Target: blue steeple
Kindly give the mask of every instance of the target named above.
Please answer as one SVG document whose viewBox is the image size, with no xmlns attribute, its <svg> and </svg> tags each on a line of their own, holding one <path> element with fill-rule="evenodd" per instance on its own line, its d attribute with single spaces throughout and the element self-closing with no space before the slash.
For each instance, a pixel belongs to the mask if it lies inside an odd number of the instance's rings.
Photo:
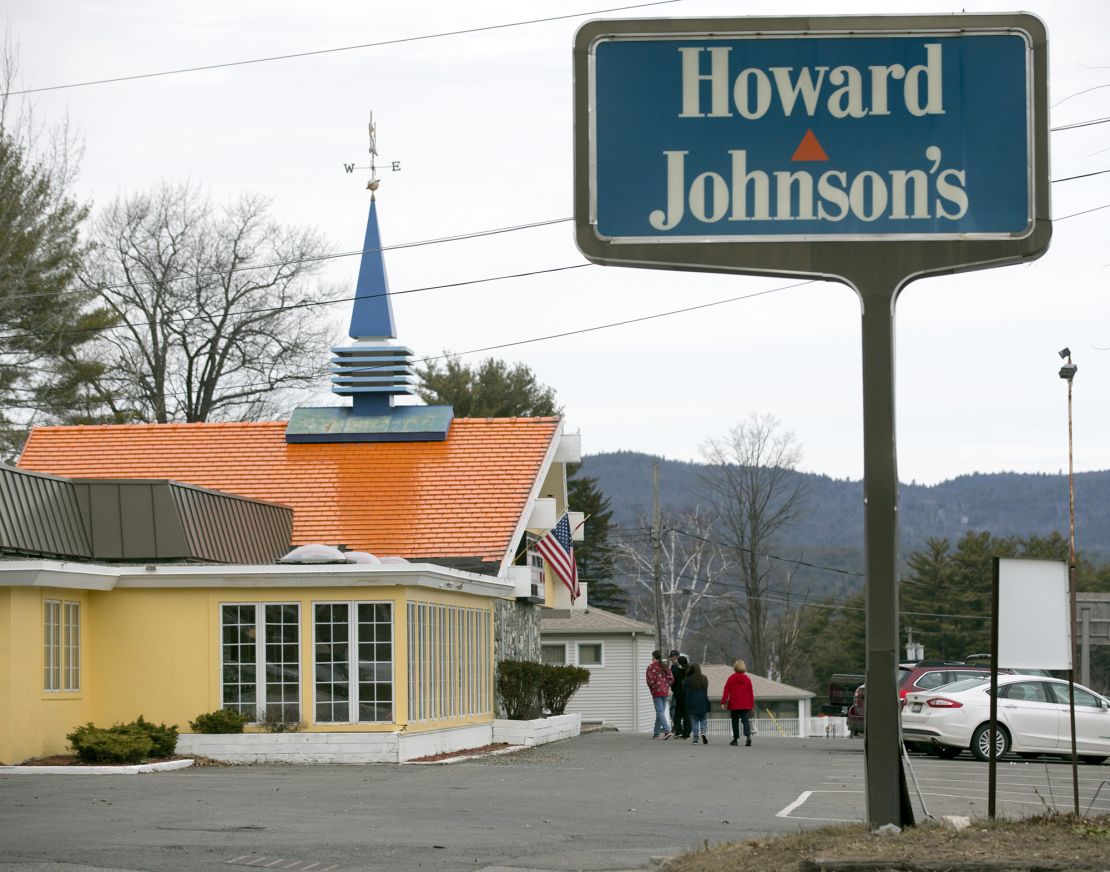
<svg viewBox="0 0 1110 872">
<path fill-rule="evenodd" d="M 411 349 L 390 342 L 396 335 L 379 230 L 376 201 L 372 194 L 349 332 L 352 344 L 332 348 L 332 393 L 351 397 L 352 405 L 344 407 L 302 407 L 293 411 L 286 429 L 286 442 L 294 443 L 372 442 L 387 441 L 440 441 L 445 439 L 453 416 L 451 406 L 395 405 L 394 398 L 413 394 L 414 379 Z M 373 192 L 379 184 L 373 177 L 368 187 Z"/>
<path fill-rule="evenodd" d="M 372 195 L 356 289 L 356 298 L 353 306 L 349 335 L 353 339 L 378 339 L 395 338 L 396 334 L 382 249 L 376 207 L 376 198 Z"/>
</svg>

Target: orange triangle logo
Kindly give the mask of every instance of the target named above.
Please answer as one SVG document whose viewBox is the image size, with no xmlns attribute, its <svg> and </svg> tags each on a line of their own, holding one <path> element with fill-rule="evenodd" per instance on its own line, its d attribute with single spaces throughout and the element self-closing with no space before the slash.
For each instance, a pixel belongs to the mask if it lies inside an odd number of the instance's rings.
<svg viewBox="0 0 1110 872">
<path fill-rule="evenodd" d="M 805 134 L 790 160 L 794 161 L 827 161 L 829 158 L 818 140 L 811 129 L 807 129 Z"/>
</svg>

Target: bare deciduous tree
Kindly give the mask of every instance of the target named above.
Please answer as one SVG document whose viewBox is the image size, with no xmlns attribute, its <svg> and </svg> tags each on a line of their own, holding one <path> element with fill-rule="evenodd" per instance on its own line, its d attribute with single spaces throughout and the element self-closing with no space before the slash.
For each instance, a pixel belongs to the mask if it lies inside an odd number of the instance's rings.
<svg viewBox="0 0 1110 872">
<path fill-rule="evenodd" d="M 333 329 L 323 312 L 304 304 L 318 302 L 323 294 L 313 278 L 326 245 L 313 230 L 280 225 L 269 216 L 269 201 L 257 195 L 245 195 L 224 208 L 215 208 L 191 185 L 181 183 L 113 201 L 95 222 L 93 236 L 97 249 L 82 279 L 119 321 L 119 326 L 105 334 L 105 358 L 112 363 L 105 381 L 114 394 L 113 411 L 132 420 L 197 422 L 224 419 L 253 420 L 279 411 L 283 391 L 316 387 L 324 374 Z"/>
<path fill-rule="evenodd" d="M 812 671 L 805 653 L 808 641 L 806 635 L 815 623 L 816 613 L 805 596 L 795 597 L 793 589 L 794 569 L 782 569 L 782 578 L 775 599 L 771 604 L 773 616 L 769 630 L 770 658 L 771 667 L 768 671 L 769 677 L 801 686 L 803 681 L 812 681 Z"/>
<path fill-rule="evenodd" d="M 768 555 L 773 554 L 775 534 L 798 515 L 804 496 L 803 480 L 794 473 L 801 458 L 801 449 L 792 433 L 783 431 L 775 416 L 752 414 L 720 440 L 709 440 L 702 448 L 703 457 L 711 467 L 702 478 L 705 492 L 711 501 L 718 518 L 717 535 L 737 570 L 744 594 L 735 611 L 737 625 L 750 653 L 749 670 L 766 676 L 770 663 L 772 643 L 768 630 L 775 610 L 768 596 L 782 590 L 783 580 L 778 568 Z"/>
<path fill-rule="evenodd" d="M 718 595 L 719 582 L 729 569 L 728 561 L 713 539 L 713 518 L 695 509 L 672 514 L 664 513 L 661 540 L 661 604 L 664 639 L 658 641 L 659 646 L 665 650 L 672 647 L 681 649 L 690 636 L 692 626 Z M 615 547 L 618 564 L 635 582 L 640 593 L 641 610 L 652 616 L 643 618 L 654 625 L 654 583 L 653 558 L 650 537 L 646 541 L 621 543 Z"/>
</svg>

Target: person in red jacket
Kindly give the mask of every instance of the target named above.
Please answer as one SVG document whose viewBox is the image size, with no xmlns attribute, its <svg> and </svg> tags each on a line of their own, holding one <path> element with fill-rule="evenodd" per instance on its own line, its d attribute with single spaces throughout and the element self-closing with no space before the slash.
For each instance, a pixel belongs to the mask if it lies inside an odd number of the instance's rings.
<svg viewBox="0 0 1110 872">
<path fill-rule="evenodd" d="M 646 669 L 646 679 L 655 709 L 655 721 L 652 739 L 658 738 L 661 732 L 665 741 L 673 735 L 666 716 L 667 704 L 673 679 L 672 672 L 662 661 L 662 653 L 659 649 L 652 651 L 652 662 Z"/>
<path fill-rule="evenodd" d="M 746 747 L 751 745 L 750 717 L 754 704 L 754 693 L 751 680 L 746 671 L 746 666 L 744 660 L 736 660 L 733 666 L 734 672 L 725 682 L 722 699 L 722 707 L 730 713 L 733 738 L 729 745 L 734 746 L 738 745 L 739 733 L 739 724 L 742 720 Z"/>
</svg>

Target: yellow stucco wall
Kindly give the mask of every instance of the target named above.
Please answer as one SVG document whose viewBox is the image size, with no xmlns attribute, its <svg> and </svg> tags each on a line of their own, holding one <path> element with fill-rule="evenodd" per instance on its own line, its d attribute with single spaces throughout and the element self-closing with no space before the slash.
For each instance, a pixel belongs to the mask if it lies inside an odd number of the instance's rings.
<svg viewBox="0 0 1110 872">
<path fill-rule="evenodd" d="M 119 588 L 106 592 L 10 587 L 0 588 L 0 763 L 17 763 L 33 757 L 69 752 L 64 734 L 89 720 L 99 726 L 130 722 L 141 715 L 153 723 L 175 724 L 182 733 L 197 715 L 221 708 L 220 606 L 232 603 L 299 603 L 300 612 L 301 717 L 308 731 L 351 732 L 435 729 L 490 720 L 493 713 L 407 725 L 408 706 L 406 604 L 409 600 L 492 610 L 490 599 L 447 590 L 396 586 L 376 588 L 317 588 L 157 589 Z M 313 673 L 312 604 L 324 602 L 390 602 L 393 606 L 393 724 L 312 724 Z M 81 690 L 75 694 L 43 692 L 43 599 L 75 600 L 81 604 Z"/>
<path fill-rule="evenodd" d="M 11 740 L 13 735 L 12 670 L 13 659 L 11 650 L 12 638 L 12 588 L 0 588 L 0 763 L 11 760 Z"/>
<path fill-rule="evenodd" d="M 0 588 L 0 694 L 0 763 L 15 763 L 31 758 L 66 752 L 65 734 L 91 718 L 89 702 L 91 697 L 88 657 L 90 633 L 88 593 L 84 591 L 31 588 Z M 75 692 L 44 692 L 43 601 L 47 599 L 78 602 L 80 606 L 82 668 L 80 690 Z"/>
</svg>

